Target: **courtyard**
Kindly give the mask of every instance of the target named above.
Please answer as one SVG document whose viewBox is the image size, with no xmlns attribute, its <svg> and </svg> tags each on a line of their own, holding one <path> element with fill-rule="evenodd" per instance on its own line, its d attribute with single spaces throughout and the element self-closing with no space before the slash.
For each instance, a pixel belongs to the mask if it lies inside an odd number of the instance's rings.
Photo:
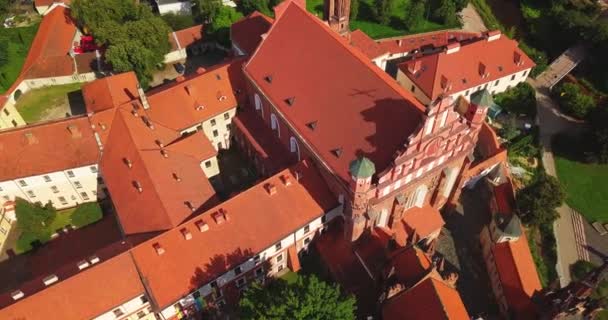
<svg viewBox="0 0 608 320">
<path fill-rule="evenodd" d="M 81 90 L 83 83 L 73 83 L 64 85 L 50 86 L 31 90 L 23 94 L 17 99 L 16 108 L 27 124 L 43 121 L 52 120 L 86 113 Z"/>
<path fill-rule="evenodd" d="M 257 171 L 238 147 L 237 143 L 232 143 L 232 146 L 228 149 L 219 151 L 217 158 L 220 171 L 219 175 L 211 178 L 210 181 L 220 198 L 224 200 L 254 185 L 258 178 Z"/>
</svg>

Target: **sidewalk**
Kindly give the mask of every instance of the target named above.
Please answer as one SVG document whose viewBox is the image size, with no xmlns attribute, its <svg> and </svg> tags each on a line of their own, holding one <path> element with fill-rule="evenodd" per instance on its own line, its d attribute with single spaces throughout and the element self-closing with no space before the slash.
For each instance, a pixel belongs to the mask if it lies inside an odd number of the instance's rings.
<svg viewBox="0 0 608 320">
<path fill-rule="evenodd" d="M 470 2 L 459 14 L 462 20 L 463 25 L 462 28 L 464 31 L 477 32 L 481 32 L 488 31 L 483 21 L 473 5 Z"/>
</svg>

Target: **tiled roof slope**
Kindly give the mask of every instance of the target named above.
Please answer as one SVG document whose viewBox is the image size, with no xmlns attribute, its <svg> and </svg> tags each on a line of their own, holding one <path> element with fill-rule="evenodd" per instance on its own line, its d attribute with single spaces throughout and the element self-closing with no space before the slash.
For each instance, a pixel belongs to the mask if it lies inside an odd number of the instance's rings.
<svg viewBox="0 0 608 320">
<path fill-rule="evenodd" d="M 192 215 L 215 204 L 215 193 L 200 166 L 201 159 L 196 159 L 191 153 L 183 153 L 179 147 L 169 150 L 172 143 L 181 138 L 179 132 L 168 129 L 150 119 L 141 106 L 136 115 L 125 107 L 117 110 L 101 161 L 101 170 L 123 228 L 126 234 L 130 234 L 164 230 L 175 227 Z M 195 135 L 184 139 L 196 139 Z"/>
<path fill-rule="evenodd" d="M 154 90 L 147 94 L 150 107 L 147 113 L 160 124 L 174 130 L 183 130 L 238 106 L 239 95 L 243 95 L 244 87 L 241 68 L 243 60 L 237 59 L 214 68 L 195 75 L 185 80 L 176 82 L 170 85 Z M 235 94 L 238 89 L 241 93 Z"/>
<path fill-rule="evenodd" d="M 271 246 L 277 241 L 333 208 L 339 205 L 320 175 L 312 165 L 303 162 L 291 169 L 287 169 L 247 190 L 177 228 L 171 230 L 136 247 L 132 251 L 136 262 L 156 303 L 162 308 L 172 303 L 227 271 L 244 262 L 255 254 Z M 225 221 L 219 224 L 211 217 L 221 209 L 225 210 L 227 216 Z M 275 184 L 276 191 L 275 195 L 270 195 L 264 186 L 269 183 Z M 199 231 L 200 220 L 207 224 L 209 229 L 203 232 Z M 192 238 L 187 241 L 182 233 L 182 228 L 190 232 Z M 156 251 L 153 244 L 158 244 L 165 252 L 160 256 Z M 290 179 L 291 185 L 285 186 L 281 177 Z M 296 170 L 301 176 L 299 182 L 295 177 Z"/>
<path fill-rule="evenodd" d="M 90 113 L 98 112 L 119 106 L 139 98 L 138 89 L 138 81 L 134 72 L 127 72 L 95 80 L 82 86 L 82 92 L 87 112 Z"/>
<path fill-rule="evenodd" d="M 403 292 L 392 298 L 383 306 L 382 314 L 384 320 L 399 320 L 403 319 L 420 320 L 466 320 L 470 319 L 468 314 L 457 291 L 439 280 L 430 277 L 407 291 Z"/>
<path fill-rule="evenodd" d="M 253 13 L 231 25 L 231 40 L 246 54 L 251 56 L 262 40 L 262 35 L 268 32 L 274 20 L 257 11 L 254 11 Z"/>
<path fill-rule="evenodd" d="M 541 291 L 542 287 L 536 269 L 530 250 L 525 232 L 522 231 L 520 237 L 514 241 L 508 241 L 497 244 L 493 250 L 498 273 L 502 284 L 503 292 L 507 300 L 510 310 L 512 310 L 516 319 L 535 319 L 537 318 L 535 305 L 532 300 L 532 296 L 537 292 Z"/>
<path fill-rule="evenodd" d="M 173 32 L 169 34 L 169 40 L 172 50 L 177 50 L 185 48 L 194 43 L 202 39 L 204 32 L 203 25 L 197 25 L 191 27 Z"/>
<path fill-rule="evenodd" d="M 72 41 L 76 33 L 76 27 L 70 15 L 70 9 L 59 6 L 44 16 L 33 41 L 22 69 L 20 77 L 23 79 L 30 79 L 70 75 L 74 73 L 74 63 L 69 53 L 72 46 Z"/>
<path fill-rule="evenodd" d="M 418 239 L 423 239 L 430 236 L 434 232 L 442 228 L 445 223 L 439 211 L 435 208 L 427 204 L 422 207 L 422 208 L 415 206 L 409 209 L 404 213 L 404 217 L 399 222 L 396 227 L 396 240 L 402 244 L 415 233 Z"/>
<path fill-rule="evenodd" d="M 411 35 L 400 37 L 382 39 L 377 41 L 378 45 L 385 51 L 387 51 L 392 54 L 409 53 L 414 50 L 424 47 L 432 47 L 436 48 L 445 46 L 452 42 L 467 41 L 481 37 L 479 33 L 460 31 L 437 31 Z"/>
<path fill-rule="evenodd" d="M 388 50 L 380 45 L 361 30 L 357 29 L 349 34 L 349 40 L 350 44 L 357 48 L 370 59 L 376 58 L 388 52 Z"/>
<path fill-rule="evenodd" d="M 429 273 L 430 273 L 433 268 L 431 261 L 424 253 L 424 252 L 415 246 L 411 246 L 406 248 L 401 249 L 390 256 L 390 265 L 394 266 L 396 275 L 399 281 L 408 287 L 412 286 Z"/>
<path fill-rule="evenodd" d="M 400 64 L 399 68 L 432 100 L 436 99 L 441 93 L 451 94 L 475 87 L 481 84 L 494 81 L 502 77 L 531 68 L 536 64 L 518 47 L 518 42 L 510 39 L 504 35 L 499 35 L 499 38 L 491 41 L 484 39 L 468 44 L 462 45 L 458 51 L 448 54 L 444 51 L 423 56 Z M 419 61 L 422 69 L 413 75 L 407 68 Z M 441 81 L 445 78 L 451 89 L 444 91 Z M 482 77 L 481 64 L 485 66 L 486 77 Z M 520 57 L 522 64 L 516 63 L 515 55 Z"/>
<path fill-rule="evenodd" d="M 348 164 L 359 155 L 365 155 L 376 164 L 377 171 L 381 171 L 391 162 L 394 151 L 401 147 L 421 123 L 424 108 L 413 96 L 398 85 L 396 81 L 373 65 L 366 56 L 350 46 L 345 39 L 331 31 L 329 27 L 294 3 L 290 3 L 281 16 L 276 21 L 265 39 L 244 69 L 246 73 L 314 150 L 344 181 L 349 181 Z M 305 124 L 317 121 L 316 129 L 312 130 Z M 284 100 L 294 97 L 292 107 Z"/>
<path fill-rule="evenodd" d="M 0 181 L 4 181 L 63 170 L 98 163 L 99 149 L 87 117 L 76 117 L 63 120 L 43 123 L 7 130 L 0 132 Z"/>
<path fill-rule="evenodd" d="M 0 310 L 0 319 L 15 320 L 55 319 L 70 320 L 90 319 L 101 314 L 109 311 L 113 308 L 144 293 L 144 289 L 132 259 L 128 252 L 90 267 L 67 279 L 63 280 L 31 296 L 24 297 L 19 302 Z"/>
</svg>

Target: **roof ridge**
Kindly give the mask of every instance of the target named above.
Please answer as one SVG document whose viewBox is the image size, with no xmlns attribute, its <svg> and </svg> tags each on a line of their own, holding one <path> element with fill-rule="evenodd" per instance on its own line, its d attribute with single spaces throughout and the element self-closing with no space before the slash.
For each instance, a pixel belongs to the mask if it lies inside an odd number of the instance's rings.
<svg viewBox="0 0 608 320">
<path fill-rule="evenodd" d="M 40 121 L 25 125 L 25 126 L 12 127 L 0 129 L 0 136 L 5 133 L 11 132 L 24 131 L 35 129 L 41 127 L 58 124 L 64 122 L 70 122 L 82 119 L 89 117 L 85 114 L 81 114 L 79 115 L 73 115 L 69 117 L 56 119 L 52 119 L 44 121 Z"/>
<path fill-rule="evenodd" d="M 448 320 L 450 319 L 450 316 L 448 310 L 446 310 L 445 306 L 437 289 L 437 283 L 451 289 L 454 289 L 450 287 L 449 287 L 442 281 L 439 280 L 431 277 L 430 279 L 429 277 L 431 284 L 432 289 L 433 287 L 433 292 L 434 292 L 437 298 L 440 303 L 443 314 L 445 315 L 445 319 Z"/>
</svg>

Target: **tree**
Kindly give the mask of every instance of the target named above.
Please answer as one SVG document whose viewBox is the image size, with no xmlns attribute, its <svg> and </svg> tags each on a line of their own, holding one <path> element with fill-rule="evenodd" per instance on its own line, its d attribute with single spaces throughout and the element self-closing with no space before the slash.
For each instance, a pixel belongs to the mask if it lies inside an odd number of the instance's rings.
<svg viewBox="0 0 608 320">
<path fill-rule="evenodd" d="M 242 14 L 231 7 L 224 6 L 220 9 L 219 13 L 213 21 L 208 29 L 213 38 L 221 44 L 225 46 L 230 46 L 229 31 L 231 25 L 243 17 Z"/>
<path fill-rule="evenodd" d="M 584 119 L 595 106 L 595 102 L 593 98 L 583 93 L 579 85 L 572 83 L 564 83 L 558 87 L 556 92 L 559 104 L 563 111 L 568 114 L 577 118 Z"/>
<path fill-rule="evenodd" d="M 384 25 L 388 25 L 390 21 L 391 16 L 392 0 L 374 0 L 375 7 L 374 8 L 374 16 L 377 22 Z"/>
<path fill-rule="evenodd" d="M 160 16 L 167 24 L 172 30 L 176 31 L 188 28 L 194 26 L 196 23 L 193 16 L 189 15 L 177 14 L 171 12 Z"/>
<path fill-rule="evenodd" d="M 559 217 L 559 213 L 555 210 L 564 202 L 565 194 L 557 178 L 547 175 L 542 169 L 538 174 L 536 180 L 531 184 L 518 192 L 517 202 L 522 221 L 527 224 L 539 227 L 551 224 Z"/>
<path fill-rule="evenodd" d="M 606 105 L 599 107 L 592 111 L 589 117 L 590 132 L 589 137 L 586 141 L 588 141 L 590 150 L 593 155 L 592 162 L 608 163 L 608 109 Z"/>
<path fill-rule="evenodd" d="M 196 4 L 193 6 L 195 9 L 195 13 L 197 17 L 202 23 L 207 24 L 211 23 L 219 13 L 221 7 L 222 9 L 222 4 L 221 0 L 196 0 Z"/>
<path fill-rule="evenodd" d="M 409 9 L 405 16 L 404 23 L 407 29 L 411 30 L 418 26 L 422 22 L 424 21 L 425 7 L 425 1 L 421 0 L 414 0 L 409 4 Z"/>
<path fill-rule="evenodd" d="M 15 211 L 18 226 L 23 233 L 28 233 L 36 236 L 37 237 L 49 237 L 51 231 L 48 230 L 48 226 L 56 219 L 56 210 L 49 201 L 44 207 L 39 203 L 31 203 L 26 200 L 20 198 L 16 198 Z"/>
<path fill-rule="evenodd" d="M 4 14 L 4 13 L 8 12 L 9 7 L 10 3 L 10 1 L 8 0 L 0 0 L 0 14 Z"/>
<path fill-rule="evenodd" d="M 3 34 L 0 34 L 0 67 L 1 67 L 7 64 L 9 59 L 8 54 L 8 47 L 9 41 L 7 37 Z"/>
<path fill-rule="evenodd" d="M 350 20 L 356 20 L 358 16 L 359 10 L 359 1 L 361 0 L 351 0 L 350 13 Z"/>
<path fill-rule="evenodd" d="M 524 114 L 534 118 L 537 106 L 536 95 L 536 91 L 528 82 L 523 82 L 504 92 L 497 95 L 494 99 L 494 102 L 509 112 L 515 114 Z"/>
<path fill-rule="evenodd" d="M 438 8 L 433 13 L 434 18 L 447 25 L 454 25 L 458 23 L 458 18 L 456 12 L 456 5 L 454 0 L 441 0 Z"/>
<path fill-rule="evenodd" d="M 333 286 L 321 281 L 313 275 L 309 276 L 299 275 L 298 279 L 291 284 L 281 279 L 273 281 L 267 287 L 262 287 L 256 284 L 247 290 L 240 302 L 241 319 L 287 319 L 302 320 L 307 319 L 330 320 L 340 320 L 355 319 L 355 297 L 342 295 L 338 286 Z"/>
<path fill-rule="evenodd" d="M 239 9 L 243 14 L 247 15 L 255 11 L 258 11 L 267 15 L 271 15 L 271 11 L 269 8 L 269 1 L 267 0 L 243 0 L 238 4 L 239 8 Z"/>
</svg>

